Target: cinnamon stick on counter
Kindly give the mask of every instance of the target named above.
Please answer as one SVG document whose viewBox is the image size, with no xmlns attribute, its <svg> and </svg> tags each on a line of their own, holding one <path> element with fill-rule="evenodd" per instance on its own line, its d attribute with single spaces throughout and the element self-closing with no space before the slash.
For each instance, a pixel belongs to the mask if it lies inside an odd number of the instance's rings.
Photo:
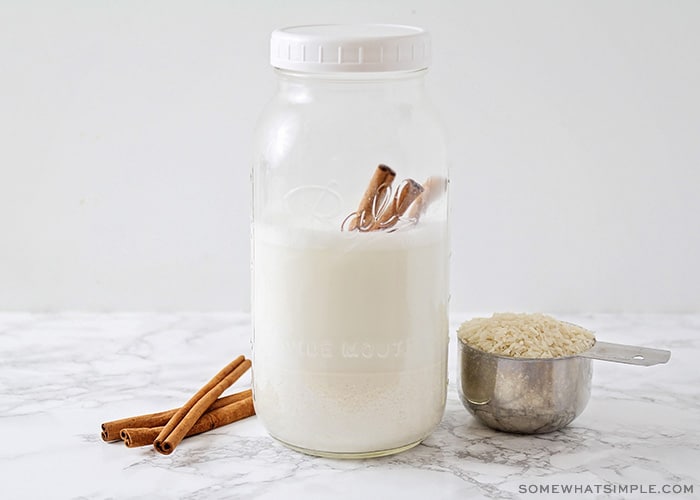
<svg viewBox="0 0 700 500">
<path fill-rule="evenodd" d="M 164 454 L 170 454 L 192 428 L 199 419 L 222 393 L 244 374 L 251 367 L 251 361 L 240 356 L 223 369 L 194 395 L 191 399 L 171 417 L 154 441 L 154 446 L 157 451 Z"/>
<path fill-rule="evenodd" d="M 155 428 L 164 426 L 179 409 L 179 407 L 171 410 L 125 418 L 104 423 L 100 426 L 102 430 L 101 434 L 103 441 L 115 441 L 121 438 L 120 432 L 126 428 Z M 217 399 L 208 410 L 209 411 L 252 397 L 252 390 L 248 389 L 234 394 Z M 152 444 L 157 434 L 156 434 L 149 444 Z"/>
<path fill-rule="evenodd" d="M 251 416 L 255 414 L 252 397 L 249 396 L 243 399 L 208 411 L 201 416 L 185 435 L 187 437 L 205 432 L 234 422 Z M 125 428 L 121 430 L 120 435 L 127 447 L 136 447 L 154 444 L 155 440 L 165 427 L 159 426 L 156 427 Z"/>
<path fill-rule="evenodd" d="M 374 173 L 361 200 L 356 213 L 356 217 L 349 221 L 348 231 L 352 231 L 359 228 L 364 231 L 374 225 L 373 206 L 378 210 L 382 204 L 383 200 L 382 191 L 389 193 L 389 189 L 397 174 L 391 168 L 383 164 L 379 164 Z"/>
</svg>

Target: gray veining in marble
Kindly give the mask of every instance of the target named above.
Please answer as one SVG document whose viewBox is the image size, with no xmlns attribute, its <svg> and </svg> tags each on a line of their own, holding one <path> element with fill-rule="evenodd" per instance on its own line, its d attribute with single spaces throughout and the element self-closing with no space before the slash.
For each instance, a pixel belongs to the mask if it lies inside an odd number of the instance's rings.
<svg viewBox="0 0 700 500">
<path fill-rule="evenodd" d="M 185 440 L 171 456 L 161 456 L 148 447 L 133 449 L 100 441 L 99 426 L 102 421 L 179 406 L 235 354 L 250 354 L 250 319 L 244 314 L 34 314 L 0 313 L 0 429 L 1 499 L 72 498 L 179 498 L 202 499 L 235 498 L 407 498 L 540 498 L 521 489 L 546 484 L 651 486 L 692 485 L 694 494 L 671 495 L 675 498 L 700 498 L 700 315 L 582 315 L 563 318 L 595 330 L 599 339 L 669 349 L 673 352 L 670 364 L 647 368 L 595 362 L 592 398 L 585 412 L 566 429 L 548 435 L 522 436 L 495 432 L 478 424 L 463 408 L 451 382 L 444 419 L 436 431 L 418 447 L 393 457 L 354 461 L 332 460 L 306 456 L 288 449 L 268 437 L 255 417 Z M 641 492 L 615 494 L 585 493 L 578 498 L 650 498 Z M 456 378 L 454 342 L 450 354 L 450 376 Z M 453 328 L 467 316 L 454 316 Z M 235 386 L 249 385 L 248 377 Z"/>
</svg>

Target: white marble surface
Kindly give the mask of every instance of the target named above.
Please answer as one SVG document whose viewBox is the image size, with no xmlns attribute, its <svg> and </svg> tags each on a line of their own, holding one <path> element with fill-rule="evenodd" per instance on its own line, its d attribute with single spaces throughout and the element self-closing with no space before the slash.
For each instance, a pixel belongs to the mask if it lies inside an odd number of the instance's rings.
<svg viewBox="0 0 700 500">
<path fill-rule="evenodd" d="M 677 485 L 694 487 L 693 494 L 670 495 L 674 498 L 700 498 L 700 316 L 586 315 L 559 317 L 595 329 L 598 339 L 671 349 L 670 364 L 644 368 L 595 361 L 592 397 L 586 411 L 565 430 L 542 436 L 520 436 L 494 432 L 476 422 L 463 408 L 451 382 L 444 419 L 435 432 L 418 447 L 393 457 L 355 461 L 330 460 L 306 456 L 288 449 L 268 437 L 255 417 L 185 440 L 171 456 L 161 456 L 148 447 L 133 449 L 100 441 L 99 426 L 102 421 L 178 406 L 236 354 L 250 354 L 248 316 L 231 314 L 0 314 L 0 499 L 102 498 L 263 498 L 406 498 L 539 498 L 543 496 L 520 491 L 539 485 L 578 485 L 594 489 L 578 498 L 650 498 L 640 491 L 606 495 L 602 485 L 653 488 Z M 454 341 L 450 353 L 450 377 L 456 379 Z M 453 316 L 454 326 L 466 316 Z"/>
</svg>

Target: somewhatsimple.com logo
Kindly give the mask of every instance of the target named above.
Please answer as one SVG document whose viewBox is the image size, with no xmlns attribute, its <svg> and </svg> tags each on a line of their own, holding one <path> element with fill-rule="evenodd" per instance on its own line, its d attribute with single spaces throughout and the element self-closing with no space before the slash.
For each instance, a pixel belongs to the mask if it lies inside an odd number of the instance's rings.
<svg viewBox="0 0 700 500">
<path fill-rule="evenodd" d="M 661 485 L 653 484 L 595 484 L 591 485 L 575 484 L 520 484 L 517 491 L 522 494 L 635 494 L 693 494 L 694 490 L 693 485 L 683 484 L 665 484 Z"/>
</svg>

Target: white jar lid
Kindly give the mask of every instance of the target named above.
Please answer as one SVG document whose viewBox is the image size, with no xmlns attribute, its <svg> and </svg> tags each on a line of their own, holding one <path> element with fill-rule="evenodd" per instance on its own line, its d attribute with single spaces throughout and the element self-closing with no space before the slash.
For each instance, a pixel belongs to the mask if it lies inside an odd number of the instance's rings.
<svg viewBox="0 0 700 500">
<path fill-rule="evenodd" d="M 408 26 L 380 24 L 366 25 L 315 25 L 288 27 L 274 31 L 271 36 L 271 64 L 277 68 L 302 72 L 380 72 L 420 70 L 428 67 L 430 60 L 430 36 L 424 29 Z"/>
</svg>

